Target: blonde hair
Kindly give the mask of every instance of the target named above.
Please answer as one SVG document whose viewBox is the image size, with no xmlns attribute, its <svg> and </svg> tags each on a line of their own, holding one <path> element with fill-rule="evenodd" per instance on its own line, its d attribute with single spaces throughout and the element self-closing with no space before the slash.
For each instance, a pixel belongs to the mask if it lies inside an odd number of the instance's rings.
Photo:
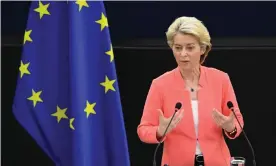
<svg viewBox="0 0 276 166">
<path fill-rule="evenodd" d="M 188 17 L 184 16 L 176 19 L 175 20 L 169 27 L 166 33 L 167 41 L 168 45 L 172 48 L 174 36 L 178 33 L 187 34 L 195 36 L 198 39 L 199 43 L 204 50 L 205 48 L 205 51 L 203 55 L 201 56 L 200 61 L 201 65 L 204 62 L 208 54 L 211 49 L 212 45 L 210 40 L 211 40 L 209 33 L 207 29 L 201 21 L 194 17 Z"/>
</svg>

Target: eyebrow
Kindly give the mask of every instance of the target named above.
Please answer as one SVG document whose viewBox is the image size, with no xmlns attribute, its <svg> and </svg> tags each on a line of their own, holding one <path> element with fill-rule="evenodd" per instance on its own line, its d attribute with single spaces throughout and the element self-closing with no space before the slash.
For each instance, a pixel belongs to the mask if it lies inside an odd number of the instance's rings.
<svg viewBox="0 0 276 166">
<path fill-rule="evenodd" d="M 195 43 L 187 43 L 186 45 L 190 46 L 191 45 L 195 45 Z M 181 46 L 183 45 L 177 44 L 173 44 L 177 46 Z"/>
</svg>

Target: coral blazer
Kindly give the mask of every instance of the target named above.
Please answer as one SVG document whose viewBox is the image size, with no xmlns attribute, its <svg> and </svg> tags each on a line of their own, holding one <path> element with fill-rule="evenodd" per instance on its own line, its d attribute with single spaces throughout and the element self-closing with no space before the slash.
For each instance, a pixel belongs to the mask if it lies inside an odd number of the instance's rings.
<svg viewBox="0 0 276 166">
<path fill-rule="evenodd" d="M 193 115 L 191 105 L 190 92 L 185 89 L 185 83 L 181 75 L 179 68 L 178 67 L 173 70 L 165 73 L 152 81 L 150 89 L 147 96 L 141 121 L 137 129 L 137 132 L 140 140 L 146 143 L 158 143 L 156 136 L 157 129 L 159 122 L 159 114 L 157 109 L 161 109 L 164 113 L 165 118 L 173 115 L 176 103 L 181 102 L 184 109 L 184 116 L 177 126 L 169 133 L 165 136 L 162 159 L 162 165 L 167 164 L 170 166 L 194 166 L 195 153 L 196 147 L 196 136 L 193 119 Z M 229 78 L 228 74 L 217 69 L 203 66 L 200 67 L 201 72 L 199 82 L 200 89 L 198 91 L 198 115 L 199 122 L 198 135 L 198 139 L 201 150 L 204 157 L 205 166 L 229 166 L 231 156 L 223 135 L 224 131 L 216 125 L 212 118 L 212 111 L 214 107 L 227 117 L 231 111 L 227 108 L 227 102 L 231 100 L 235 108 L 239 108 L 233 88 Z M 229 139 L 234 139 L 241 134 L 241 129 L 237 121 L 235 120 L 237 130 L 237 134 L 232 138 L 225 133 Z M 243 128 L 244 123 L 242 115 L 239 109 L 235 112 Z"/>
</svg>

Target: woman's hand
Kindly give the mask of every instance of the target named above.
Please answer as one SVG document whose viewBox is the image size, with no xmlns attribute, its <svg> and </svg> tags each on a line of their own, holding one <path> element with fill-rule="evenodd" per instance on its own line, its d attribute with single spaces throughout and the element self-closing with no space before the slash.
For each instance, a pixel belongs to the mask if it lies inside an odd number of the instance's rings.
<svg viewBox="0 0 276 166">
<path fill-rule="evenodd" d="M 215 109 L 213 109 L 212 114 L 212 116 L 216 124 L 223 129 L 228 132 L 232 132 L 235 128 L 234 118 L 235 118 L 233 113 L 232 110 L 229 116 L 224 116 L 222 113 Z"/>
<path fill-rule="evenodd" d="M 165 118 L 163 114 L 162 110 L 158 109 L 157 111 L 159 112 L 159 125 L 157 131 L 157 138 L 161 138 L 163 135 L 169 123 L 172 118 L 172 116 L 168 118 Z M 170 125 L 167 130 L 166 134 L 168 134 L 172 129 L 176 127 L 179 122 L 180 122 L 184 115 L 184 109 L 181 109 L 176 112 L 174 117 Z"/>
</svg>

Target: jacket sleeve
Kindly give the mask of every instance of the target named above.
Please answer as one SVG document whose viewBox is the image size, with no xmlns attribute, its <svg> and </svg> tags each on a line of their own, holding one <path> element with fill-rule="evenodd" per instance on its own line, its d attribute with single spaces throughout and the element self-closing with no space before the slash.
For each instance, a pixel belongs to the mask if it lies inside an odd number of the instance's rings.
<svg viewBox="0 0 276 166">
<path fill-rule="evenodd" d="M 139 126 L 138 124 L 137 132 L 140 139 L 142 141 L 146 143 L 157 143 L 159 142 L 157 139 L 156 135 L 159 122 L 159 114 L 157 110 L 157 109 L 161 109 L 162 111 L 162 97 L 160 91 L 157 84 L 156 85 L 156 80 L 153 80 L 148 93 L 144 107 L 144 108 L 141 120 Z"/>
<path fill-rule="evenodd" d="M 235 126 L 237 130 L 237 131 L 234 137 L 229 136 L 227 132 L 225 131 L 226 136 L 230 139 L 234 139 L 238 137 L 242 131 L 239 124 L 237 120 L 239 120 L 240 123 L 243 129 L 244 124 L 243 117 L 240 111 L 239 107 L 234 90 L 228 74 L 224 72 L 223 83 L 222 108 L 222 113 L 227 116 L 230 115 L 231 111 L 228 107 L 227 104 L 228 101 L 231 101 L 233 104 L 236 116 L 237 116 L 237 119 L 236 118 L 235 119 Z"/>
</svg>

